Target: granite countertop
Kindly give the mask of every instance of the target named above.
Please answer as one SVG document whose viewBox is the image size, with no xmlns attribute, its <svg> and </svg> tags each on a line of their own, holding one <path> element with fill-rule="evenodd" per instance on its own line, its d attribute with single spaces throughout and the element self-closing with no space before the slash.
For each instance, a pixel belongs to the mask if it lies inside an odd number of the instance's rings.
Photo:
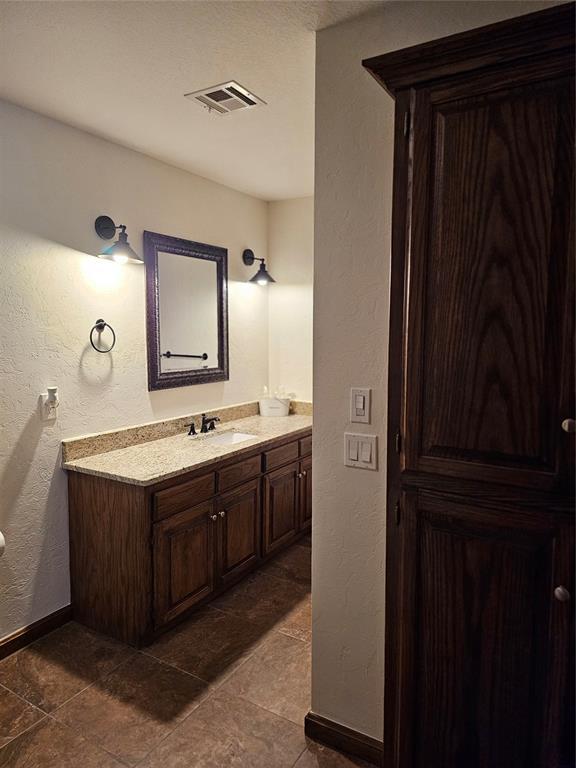
<svg viewBox="0 0 576 768">
<path fill-rule="evenodd" d="M 189 436 L 185 433 L 135 445 L 66 462 L 62 465 L 64 469 L 102 477 L 136 485 L 150 485 L 208 465 L 215 461 L 242 454 L 256 448 L 265 448 L 268 443 L 283 437 L 291 436 L 295 438 L 312 427 L 312 417 L 308 415 L 292 415 L 285 417 L 271 417 L 253 416 L 226 422 L 208 435 Z M 211 443 L 210 436 L 232 431 L 248 433 L 255 437 L 233 445 L 215 445 Z"/>
</svg>

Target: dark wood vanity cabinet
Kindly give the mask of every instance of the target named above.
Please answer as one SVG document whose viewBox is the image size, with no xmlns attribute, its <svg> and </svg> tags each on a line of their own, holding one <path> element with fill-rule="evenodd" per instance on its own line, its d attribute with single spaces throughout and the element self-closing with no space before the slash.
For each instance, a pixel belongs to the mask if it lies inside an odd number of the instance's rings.
<svg viewBox="0 0 576 768">
<path fill-rule="evenodd" d="M 285 438 L 270 446 L 263 452 L 221 461 L 201 470 L 147 487 L 133 485 L 75 472 L 69 473 L 70 553 L 73 615 L 77 620 L 99 631 L 138 646 L 146 644 L 161 630 L 236 582 L 266 559 L 309 529 L 311 520 L 311 434 L 297 439 Z"/>
</svg>

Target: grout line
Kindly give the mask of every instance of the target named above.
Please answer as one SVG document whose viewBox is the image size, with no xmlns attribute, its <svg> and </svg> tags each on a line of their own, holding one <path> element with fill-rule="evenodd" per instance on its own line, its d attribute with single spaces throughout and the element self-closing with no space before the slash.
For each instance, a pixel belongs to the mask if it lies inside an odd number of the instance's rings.
<svg viewBox="0 0 576 768">
<path fill-rule="evenodd" d="M 260 704 L 245 697 L 237 694 L 230 694 L 229 693 L 230 697 L 235 697 L 241 700 L 251 704 L 268 713 L 283 720 L 288 723 L 289 723 L 294 727 L 301 728 L 304 733 L 304 718 L 302 721 L 301 725 L 296 723 L 285 716 L 277 713 Z M 302 753 L 298 756 L 300 757 Z"/>
<path fill-rule="evenodd" d="M 118 670 L 122 666 L 134 658 L 136 651 L 134 653 L 130 654 L 128 658 L 123 660 L 107 671 L 105 675 L 101 675 L 77 692 L 46 714 L 52 717 L 65 706 L 78 697 L 90 688 L 95 686 L 100 682 L 106 679 L 110 675 Z M 52 718 L 61 723 L 56 716 Z"/>
<path fill-rule="evenodd" d="M 2 688 L 10 693 L 15 696 L 26 704 L 39 712 L 43 715 L 44 717 L 47 713 L 39 707 L 33 703 L 29 701 L 23 696 L 17 692 L 11 689 L 3 683 L 0 683 L 0 688 Z"/>
<path fill-rule="evenodd" d="M 150 652 L 140 648 L 137 652 L 161 664 L 193 678 L 198 681 L 207 685 L 211 685 L 210 681 L 208 681 L 196 674 L 188 671 L 178 666 L 176 663 L 170 662 L 154 655 Z"/>
<path fill-rule="evenodd" d="M 276 574 L 268 572 L 266 568 L 267 563 L 262 566 L 262 571 L 255 571 L 260 577 L 268 578 L 295 586 L 304 590 L 306 594 L 311 593 L 311 584 L 304 584 L 296 580 L 289 577 L 280 576 Z M 274 560 L 270 560 L 269 563 L 274 563 Z M 239 582 L 240 585 L 243 582 Z"/>
<path fill-rule="evenodd" d="M 140 763 L 147 758 L 160 742 L 152 746 L 144 756 L 135 763 L 131 761 L 127 761 L 111 751 L 102 744 L 74 726 L 59 719 L 55 716 L 56 712 L 86 690 L 96 685 L 98 680 L 74 696 L 47 716 L 59 724 L 69 729 L 78 735 L 86 741 L 112 757 L 118 764 L 129 768 Z M 174 670 L 191 677 L 203 683 L 207 682 L 192 674 L 166 663 L 161 660 L 137 650 L 130 657 L 110 671 L 110 675 L 122 666 L 133 660 L 138 653 L 140 653 Z M 206 695 L 186 717 L 176 722 L 161 741 L 165 739 L 199 707 L 213 693 L 208 687 Z M 105 679 L 108 675 L 98 679 L 101 680 Z"/>
<path fill-rule="evenodd" d="M 295 768 L 295 767 L 298 763 L 303 755 L 306 753 L 308 748 L 307 745 L 306 745 L 302 751 L 296 759 L 294 763 L 292 764 L 291 768 Z"/>
<path fill-rule="evenodd" d="M 126 762 L 122 759 L 110 751 L 101 744 L 96 741 L 90 736 L 81 731 L 76 727 L 62 721 L 58 719 L 51 714 L 47 714 L 47 718 L 51 720 L 58 725 L 70 731 L 80 737 L 84 741 L 109 756 L 120 765 L 128 768 L 131 764 Z"/>
<path fill-rule="evenodd" d="M 217 684 L 216 684 L 201 677 L 197 674 L 189 672 L 176 664 L 155 656 L 152 653 L 141 650 L 139 652 L 157 661 L 162 663 L 171 668 L 190 676 L 207 685 L 210 686 L 210 694 L 219 689 L 222 684 L 228 680 L 228 678 L 249 660 L 262 643 L 259 643 L 234 668 Z"/>
<path fill-rule="evenodd" d="M 2 750 L 14 741 L 33 729 L 42 724 L 50 716 L 42 712 L 42 717 L 37 721 L 23 729 L 23 730 L 14 736 L 9 738 L 9 739 L 0 749 L 0 755 Z"/>
</svg>

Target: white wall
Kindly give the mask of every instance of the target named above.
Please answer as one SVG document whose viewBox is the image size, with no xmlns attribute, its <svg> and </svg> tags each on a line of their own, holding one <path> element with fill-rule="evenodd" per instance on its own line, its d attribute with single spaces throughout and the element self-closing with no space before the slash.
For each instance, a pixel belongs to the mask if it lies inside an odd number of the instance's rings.
<svg viewBox="0 0 576 768">
<path fill-rule="evenodd" d="M 383 683 L 385 464 L 388 302 L 393 130 L 393 101 L 361 66 L 361 59 L 539 9 L 550 3 L 462 2 L 389 3 L 376 13 L 321 31 L 317 37 L 316 78 L 316 114 L 314 332 L 314 494 L 313 547 L 313 711 L 371 736 L 381 739 L 383 716 Z M 372 426 L 353 425 L 355 430 L 378 433 L 380 440 L 380 469 L 377 473 L 343 467 L 343 433 L 348 427 L 348 393 L 351 385 L 370 385 L 375 393 Z"/>
<path fill-rule="evenodd" d="M 272 391 L 282 385 L 299 400 L 312 400 L 312 363 L 313 257 L 314 201 L 312 197 L 307 197 L 269 203 L 269 233 L 268 238 L 269 270 L 276 283 L 268 287 L 269 295 L 269 340 L 270 386 Z"/>
<path fill-rule="evenodd" d="M 0 637 L 69 603 L 66 481 L 59 467 L 59 445 L 62 438 L 254 399 L 268 380 L 268 292 L 246 282 L 250 272 L 241 262 L 242 249 L 249 247 L 264 257 L 267 252 L 267 203 L 234 191 L 15 106 L 0 101 L 0 528 L 6 535 L 7 551 L 0 561 Z M 104 244 L 94 233 L 93 222 L 98 214 L 110 214 L 116 222 L 126 224 L 132 246 L 141 252 L 144 229 L 222 246 L 229 250 L 230 381 L 148 393 L 146 376 L 144 267 L 118 265 L 92 257 Z M 89 329 L 100 316 L 115 326 L 117 346 L 108 356 L 95 353 L 88 344 Z M 43 423 L 39 417 L 38 397 L 51 383 L 60 387 L 61 403 L 57 423 Z"/>
</svg>

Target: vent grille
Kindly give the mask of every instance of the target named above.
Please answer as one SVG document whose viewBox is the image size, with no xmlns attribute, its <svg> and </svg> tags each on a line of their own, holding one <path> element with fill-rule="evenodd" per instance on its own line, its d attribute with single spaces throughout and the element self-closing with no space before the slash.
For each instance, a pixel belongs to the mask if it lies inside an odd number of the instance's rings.
<svg viewBox="0 0 576 768">
<path fill-rule="evenodd" d="M 250 109 L 267 104 L 263 100 L 253 94 L 238 83 L 234 81 L 229 82 L 207 88 L 191 93 L 185 94 L 185 97 L 196 102 L 213 113 L 219 115 L 223 115 L 242 110 Z"/>
</svg>

